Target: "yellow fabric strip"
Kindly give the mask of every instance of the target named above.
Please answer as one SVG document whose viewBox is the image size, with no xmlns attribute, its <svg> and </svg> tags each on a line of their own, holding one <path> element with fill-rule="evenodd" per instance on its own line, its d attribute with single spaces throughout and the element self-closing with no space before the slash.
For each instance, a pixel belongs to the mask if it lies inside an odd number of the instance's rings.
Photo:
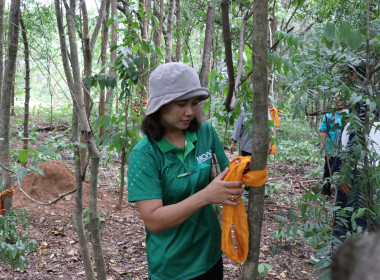
<svg viewBox="0 0 380 280">
<path fill-rule="evenodd" d="M 12 187 L 6 190 L 1 192 L 0 195 L 0 215 L 1 215 L 5 214 L 3 212 L 3 197 L 5 196 L 9 196 L 9 197 L 13 196 L 14 192 L 14 188 L 15 187 L 11 186 Z"/>
<path fill-rule="evenodd" d="M 244 204 L 241 198 L 239 198 L 240 204 L 236 206 L 223 205 L 222 216 L 222 249 L 228 258 L 236 262 L 241 263 L 245 261 L 248 255 L 249 243 L 248 245 L 249 235 L 248 223 L 246 214 Z M 245 184 L 250 186 L 259 187 L 263 186 L 265 184 L 267 177 L 267 166 L 265 169 L 257 171 L 247 171 L 250 169 L 251 157 L 247 156 L 243 157 L 239 156 L 230 161 L 228 173 L 224 179 L 224 181 L 241 181 Z M 237 247 L 235 247 L 235 243 L 233 237 L 233 233 L 235 237 Z M 232 233 L 232 224 L 234 229 Z"/>
<path fill-rule="evenodd" d="M 275 108 L 273 108 L 268 111 L 270 111 L 271 119 L 277 127 L 280 125 L 279 118 L 279 113 L 283 113 L 283 111 Z M 276 145 L 275 142 L 272 146 L 272 150 L 271 154 L 275 154 L 276 152 Z M 273 126 L 273 135 L 275 138 L 275 129 Z"/>
</svg>

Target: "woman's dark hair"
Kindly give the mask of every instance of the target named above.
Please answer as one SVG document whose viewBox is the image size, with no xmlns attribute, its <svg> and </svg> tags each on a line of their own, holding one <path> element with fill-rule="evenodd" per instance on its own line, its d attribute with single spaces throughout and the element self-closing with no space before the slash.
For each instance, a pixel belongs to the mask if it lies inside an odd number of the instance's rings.
<svg viewBox="0 0 380 280">
<path fill-rule="evenodd" d="M 161 120 L 160 111 L 162 110 L 158 110 L 158 111 L 144 117 L 141 128 L 144 134 L 154 139 L 155 141 L 159 141 L 165 134 L 165 128 L 162 123 Z M 190 132 L 195 132 L 199 130 L 201 124 L 197 116 L 195 116 L 195 118 L 191 121 L 189 126 L 187 130 Z"/>
</svg>

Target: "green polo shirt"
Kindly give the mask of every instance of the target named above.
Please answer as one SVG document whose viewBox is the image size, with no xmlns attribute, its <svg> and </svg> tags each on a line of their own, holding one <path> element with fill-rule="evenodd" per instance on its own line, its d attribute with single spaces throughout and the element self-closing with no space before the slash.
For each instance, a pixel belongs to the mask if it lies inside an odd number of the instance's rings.
<svg viewBox="0 0 380 280">
<path fill-rule="evenodd" d="M 208 122 L 202 122 L 201 127 L 197 133 L 186 132 L 186 144 L 185 149 L 176 147 L 163 138 L 157 142 L 145 136 L 134 148 L 129 156 L 128 177 L 128 198 L 130 202 L 142 200 L 157 199 L 162 199 L 164 205 L 174 204 L 183 200 L 207 186 L 210 179 L 211 153 L 215 153 L 222 170 L 226 168 L 229 162 L 214 128 Z M 182 279 L 181 280 L 194 278 L 207 272 L 221 257 L 221 232 L 220 225 L 212 205 L 207 205 L 195 213 L 179 226 L 166 230 L 158 234 L 153 234 L 146 228 L 146 245 L 149 274 L 152 280 Z"/>
</svg>

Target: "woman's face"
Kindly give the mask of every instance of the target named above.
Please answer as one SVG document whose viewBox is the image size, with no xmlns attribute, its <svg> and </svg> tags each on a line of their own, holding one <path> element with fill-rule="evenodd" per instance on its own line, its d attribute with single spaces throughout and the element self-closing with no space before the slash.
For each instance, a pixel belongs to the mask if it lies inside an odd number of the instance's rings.
<svg viewBox="0 0 380 280">
<path fill-rule="evenodd" d="M 167 131 L 186 130 L 189 126 L 192 120 L 196 117 L 198 113 L 199 97 L 194 97 L 189 99 L 181 100 L 177 100 L 165 105 L 161 109 L 161 121 Z"/>
</svg>

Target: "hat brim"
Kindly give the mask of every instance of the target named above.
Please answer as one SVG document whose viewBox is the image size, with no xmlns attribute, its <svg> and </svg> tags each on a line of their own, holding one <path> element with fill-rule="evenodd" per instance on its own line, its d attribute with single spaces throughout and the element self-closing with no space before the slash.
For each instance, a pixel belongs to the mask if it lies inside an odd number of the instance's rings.
<svg viewBox="0 0 380 280">
<path fill-rule="evenodd" d="M 146 109 L 146 115 L 149 115 L 154 113 L 160 109 L 163 106 L 175 100 L 183 100 L 195 97 L 200 97 L 201 100 L 204 100 L 210 97 L 210 92 L 207 88 L 201 87 L 199 88 L 192 89 L 190 90 L 185 92 L 174 94 L 167 94 L 151 99 L 148 100 L 148 103 Z"/>
</svg>

